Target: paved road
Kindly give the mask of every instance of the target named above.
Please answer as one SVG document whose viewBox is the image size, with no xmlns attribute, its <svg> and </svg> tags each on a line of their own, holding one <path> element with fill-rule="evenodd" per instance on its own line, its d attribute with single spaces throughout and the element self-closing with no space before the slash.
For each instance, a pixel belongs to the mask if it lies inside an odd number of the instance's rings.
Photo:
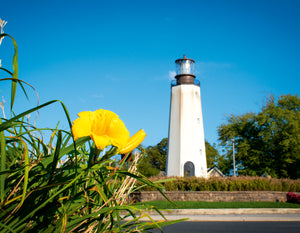
<svg viewBox="0 0 300 233">
<path fill-rule="evenodd" d="M 292 221 L 294 222 L 194 222 L 190 221 L 188 222 L 183 222 L 174 224 L 169 226 L 163 227 L 164 232 L 169 233 L 261 233 L 300 233 L 300 221 L 298 222 Z M 154 230 L 153 233 L 161 232 L 159 230 Z"/>
</svg>

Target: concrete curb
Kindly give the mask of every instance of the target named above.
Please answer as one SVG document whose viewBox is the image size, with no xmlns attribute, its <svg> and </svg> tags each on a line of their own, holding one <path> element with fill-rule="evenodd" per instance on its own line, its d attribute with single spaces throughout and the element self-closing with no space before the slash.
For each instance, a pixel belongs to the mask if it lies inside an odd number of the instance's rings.
<svg viewBox="0 0 300 233">
<path fill-rule="evenodd" d="M 240 209 L 173 209 L 168 211 L 164 210 L 161 211 L 165 218 L 170 221 L 172 220 L 187 219 L 186 221 L 209 222 L 279 222 L 283 221 L 285 222 L 300 221 L 300 208 L 263 208 L 253 209 L 255 208 L 244 209 L 246 208 Z M 154 221 L 163 221 L 164 219 L 157 212 L 153 211 L 149 211 L 148 213 Z M 149 217 L 145 217 L 140 220 L 149 221 Z"/>
<path fill-rule="evenodd" d="M 248 214 L 300 214 L 300 208 L 237 208 L 229 209 L 225 208 L 227 209 L 180 209 L 162 210 L 161 212 L 165 215 L 229 215 Z M 151 210 L 150 214 L 157 214 L 157 212 Z"/>
<path fill-rule="evenodd" d="M 185 221 L 209 222 L 299 222 L 300 220 L 300 215 L 298 214 L 261 214 L 253 215 L 241 214 L 239 215 L 167 215 L 165 216 L 168 221 L 174 220 L 185 219 L 187 219 Z M 161 216 L 157 215 L 151 215 L 151 218 L 156 221 L 160 221 L 164 220 Z M 144 221 L 149 221 L 147 217 L 143 218 Z"/>
<path fill-rule="evenodd" d="M 162 213 L 168 221 L 175 220 L 184 219 L 188 219 L 185 221 L 210 222 L 287 222 L 300 221 L 300 209 L 288 208 L 283 209 L 275 208 L 260 208 L 256 209 L 251 208 L 247 209 L 174 209 L 169 211 L 165 210 L 161 211 Z M 153 220 L 158 221 L 162 221 L 164 220 L 156 211 L 151 211 L 147 214 L 149 214 Z M 149 217 L 145 217 L 141 219 L 144 221 L 149 221 Z"/>
</svg>

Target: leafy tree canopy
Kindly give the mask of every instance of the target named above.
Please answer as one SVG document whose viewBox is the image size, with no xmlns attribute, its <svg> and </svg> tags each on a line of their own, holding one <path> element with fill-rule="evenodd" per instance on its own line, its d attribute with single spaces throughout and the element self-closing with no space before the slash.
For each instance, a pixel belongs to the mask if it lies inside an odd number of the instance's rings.
<svg viewBox="0 0 300 233">
<path fill-rule="evenodd" d="M 216 166 L 217 166 L 218 162 L 220 156 L 215 144 L 211 145 L 209 142 L 205 141 L 205 146 L 207 162 L 207 167 L 210 168 Z"/>
<path fill-rule="evenodd" d="M 300 164 L 300 98 L 296 95 L 289 94 L 280 96 L 277 100 L 273 95 L 269 97 L 259 113 L 248 113 L 241 115 L 232 115 L 228 118 L 227 123 L 221 125 L 218 129 L 219 139 L 222 145 L 229 147 L 234 141 L 236 152 L 236 162 L 238 165 L 239 174 L 248 175 L 255 175 L 259 176 L 265 174 L 281 178 L 281 177 L 300 178 L 300 172 L 299 168 Z M 227 158 L 232 154 L 232 151 L 228 151 Z"/>
</svg>

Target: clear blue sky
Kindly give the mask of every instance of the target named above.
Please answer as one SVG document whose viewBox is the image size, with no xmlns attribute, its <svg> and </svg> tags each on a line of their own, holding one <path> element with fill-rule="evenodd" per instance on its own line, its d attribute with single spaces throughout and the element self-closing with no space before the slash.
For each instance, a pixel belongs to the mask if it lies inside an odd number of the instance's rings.
<svg viewBox="0 0 300 233">
<path fill-rule="evenodd" d="M 33 85 L 38 91 L 41 103 L 58 98 L 65 103 L 73 121 L 79 111 L 93 111 L 100 108 L 111 110 L 118 114 L 132 134 L 141 128 L 145 129 L 147 136 L 143 144 L 147 146 L 157 144 L 160 140 L 168 135 L 168 128 L 170 97 L 170 82 L 175 69 L 174 61 L 185 54 L 196 61 L 196 76 L 200 80 L 205 134 L 206 139 L 211 143 L 217 142 L 217 127 L 225 122 L 228 115 L 259 111 L 268 95 L 295 94 L 300 92 L 300 1 L 295 0 L 207 1 L 111 1 L 69 0 L 17 1 L 1 1 L 0 8 L 0 17 L 8 22 L 4 29 L 8 33 L 15 37 L 19 47 L 19 78 Z M 57 104 L 40 111 L 39 126 L 54 127 L 59 120 L 62 128 L 67 129 L 61 107 Z M 3 67 L 11 67 L 13 48 L 10 40 L 4 40 L 0 48 L 0 57 Z M 30 103 L 26 103 L 20 90 L 16 100 L 16 111 L 19 112 L 36 104 L 34 93 L 28 89 L 30 96 Z M 6 110 L 9 106 L 9 83 L 0 82 L 1 95 L 6 99 Z M 7 77 L 1 71 L 0 78 Z"/>
</svg>

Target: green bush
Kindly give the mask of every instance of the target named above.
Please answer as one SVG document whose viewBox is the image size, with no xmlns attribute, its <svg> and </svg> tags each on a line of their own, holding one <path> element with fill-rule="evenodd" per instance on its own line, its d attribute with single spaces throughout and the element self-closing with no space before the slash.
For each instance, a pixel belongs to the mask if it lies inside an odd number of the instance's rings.
<svg viewBox="0 0 300 233">
<path fill-rule="evenodd" d="M 174 178 L 167 181 L 160 182 L 164 187 L 166 191 L 273 191 L 296 192 L 300 192 L 300 179 L 295 180 L 289 179 L 267 178 L 263 177 L 241 176 L 239 177 L 215 177 L 204 179 L 206 178 L 188 177 L 169 177 Z M 165 179 L 165 177 L 150 177 L 150 180 L 154 182 L 158 182 Z M 143 190 L 146 191 L 152 191 L 155 189 L 151 187 L 144 187 Z"/>
</svg>

